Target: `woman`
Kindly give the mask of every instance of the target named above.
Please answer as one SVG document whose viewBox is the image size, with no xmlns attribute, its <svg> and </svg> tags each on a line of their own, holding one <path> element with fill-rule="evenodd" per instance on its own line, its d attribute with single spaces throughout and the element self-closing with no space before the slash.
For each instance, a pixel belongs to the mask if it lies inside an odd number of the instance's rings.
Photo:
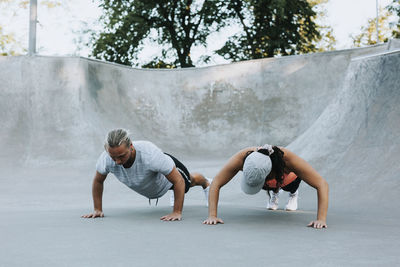
<svg viewBox="0 0 400 267">
<path fill-rule="evenodd" d="M 241 182 L 241 187 L 244 192 L 248 194 L 254 194 L 260 191 L 262 188 L 266 190 L 273 190 L 276 194 L 283 185 L 289 186 L 296 181 L 298 177 L 317 190 L 318 200 L 318 206 L 317 219 L 310 222 L 308 226 L 320 229 L 327 227 L 326 220 L 328 207 L 329 189 L 328 184 L 321 175 L 316 172 L 307 162 L 286 148 L 274 146 L 266 145 L 262 147 L 252 147 L 241 150 L 233 156 L 217 175 L 212 182 L 209 192 L 209 217 L 202 223 L 212 225 L 224 222 L 217 216 L 217 207 L 220 188 L 230 181 L 240 170 L 243 170 L 243 178 Z M 287 185 L 287 179 L 292 179 L 294 175 L 296 179 Z M 275 184 L 276 188 L 271 188 L 271 184 Z"/>
</svg>

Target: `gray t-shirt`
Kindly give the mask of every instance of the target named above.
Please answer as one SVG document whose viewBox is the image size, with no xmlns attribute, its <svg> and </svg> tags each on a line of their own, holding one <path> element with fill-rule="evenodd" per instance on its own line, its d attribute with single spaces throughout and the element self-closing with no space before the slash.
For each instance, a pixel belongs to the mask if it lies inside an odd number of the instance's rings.
<svg viewBox="0 0 400 267">
<path fill-rule="evenodd" d="M 146 141 L 133 141 L 133 145 L 136 151 L 136 156 L 133 165 L 129 168 L 125 168 L 121 165 L 117 165 L 112 159 L 106 151 L 101 154 L 96 165 L 96 170 L 101 174 L 106 175 L 111 172 L 116 176 L 119 181 L 123 183 L 136 192 L 150 199 L 158 198 L 162 196 L 171 188 L 172 184 L 165 176 L 171 173 L 175 165 L 172 159 L 161 151 L 157 146 L 150 142 Z"/>
</svg>

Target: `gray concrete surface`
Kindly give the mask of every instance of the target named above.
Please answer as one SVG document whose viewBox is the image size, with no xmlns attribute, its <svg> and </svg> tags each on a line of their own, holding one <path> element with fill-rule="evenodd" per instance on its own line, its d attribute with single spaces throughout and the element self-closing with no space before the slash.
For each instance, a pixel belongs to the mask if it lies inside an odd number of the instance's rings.
<svg viewBox="0 0 400 267">
<path fill-rule="evenodd" d="M 81 58 L 49 57 L 0 57 L 0 266 L 268 266 L 397 266 L 400 261 L 399 202 L 400 179 L 399 175 L 400 77 L 400 42 L 394 39 L 390 43 L 366 48 L 252 61 L 204 68 L 179 70 L 142 70 Z M 161 222 L 158 218 L 169 212 L 168 196 L 161 198 L 158 206 L 149 206 L 147 200 L 121 184 L 111 175 L 106 181 L 104 199 L 105 219 L 86 220 L 79 217 L 93 209 L 90 190 L 96 158 L 101 153 L 104 134 L 113 127 L 124 127 L 130 129 L 134 138 L 150 140 L 182 160 L 191 171 L 199 171 L 212 178 L 233 153 L 246 146 L 269 143 L 287 146 L 310 162 L 330 183 L 330 209 L 328 215 L 328 230 L 314 230 L 304 226 L 316 216 L 316 192 L 304 184 L 300 188 L 299 212 L 283 212 L 287 196 L 282 194 L 279 211 L 266 211 L 266 194 L 247 196 L 239 190 L 240 174 L 221 190 L 219 214 L 225 221 L 225 225 L 207 226 L 200 224 L 207 216 L 203 191 L 194 187 L 186 196 L 182 222 Z"/>
</svg>

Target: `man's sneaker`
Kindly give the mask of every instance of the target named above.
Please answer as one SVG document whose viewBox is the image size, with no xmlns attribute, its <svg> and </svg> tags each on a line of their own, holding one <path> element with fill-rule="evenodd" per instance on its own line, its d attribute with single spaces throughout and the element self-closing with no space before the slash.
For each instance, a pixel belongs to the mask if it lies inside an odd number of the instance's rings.
<svg viewBox="0 0 400 267">
<path fill-rule="evenodd" d="M 174 205 L 174 199 L 175 201 L 174 196 L 174 191 L 173 190 L 169 190 L 170 192 L 170 206 L 173 207 Z"/>
<path fill-rule="evenodd" d="M 298 206 L 298 189 L 294 194 L 289 193 L 289 197 L 288 202 L 285 208 L 288 211 L 293 211 L 297 210 Z"/>
<path fill-rule="evenodd" d="M 210 186 L 212 182 L 212 180 L 207 178 L 205 179 L 209 182 L 209 186 L 208 184 L 207 188 L 203 189 L 205 197 L 206 205 L 207 208 L 208 206 L 208 202 L 209 192 Z"/>
<path fill-rule="evenodd" d="M 277 210 L 278 208 L 279 194 L 279 190 L 278 193 L 276 193 L 272 191 L 270 191 L 270 198 L 267 205 L 267 209 L 272 210 Z M 267 193 L 268 195 L 268 192 Z"/>
</svg>

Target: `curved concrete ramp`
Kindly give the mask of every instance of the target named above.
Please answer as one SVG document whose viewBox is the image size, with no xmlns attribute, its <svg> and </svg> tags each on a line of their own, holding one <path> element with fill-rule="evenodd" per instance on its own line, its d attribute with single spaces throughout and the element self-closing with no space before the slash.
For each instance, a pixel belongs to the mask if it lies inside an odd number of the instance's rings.
<svg viewBox="0 0 400 267">
<path fill-rule="evenodd" d="M 134 138 L 151 140 L 169 151 L 180 151 L 183 155 L 197 158 L 227 156 L 244 147 L 267 142 L 286 145 L 311 126 L 341 88 L 350 60 L 357 56 L 384 51 L 388 46 L 382 45 L 370 48 L 271 59 L 248 61 L 234 64 L 195 69 L 167 70 L 140 70 L 79 58 L 35 57 L 0 57 L 0 94 L 1 98 L 0 113 L 3 118 L 0 134 L 1 156 L 12 161 L 17 158 L 31 165 L 75 161 L 95 156 L 101 151 L 99 145 L 110 128 L 123 127 L 131 130 Z M 49 140 L 58 140 L 50 151 L 44 148 Z M 23 137 L 24 143 L 18 142 Z"/>
<path fill-rule="evenodd" d="M 289 147 L 311 162 L 323 175 L 327 177 L 331 185 L 335 187 L 342 201 L 334 201 L 354 210 L 369 211 L 385 211 L 390 210 L 396 213 L 400 212 L 400 205 L 397 205 L 400 189 L 400 167 L 398 163 L 400 154 L 400 108 L 399 104 L 400 100 L 400 51 L 395 51 L 382 54 L 354 59 L 349 66 L 343 87 L 336 97 L 307 131 L 291 143 Z"/>
<path fill-rule="evenodd" d="M 41 57 L 0 57 L 0 266 L 267 266 L 396 266 L 400 262 L 399 201 L 400 181 L 399 175 L 400 75 L 400 42 L 395 40 L 390 43 L 367 48 L 308 55 L 249 61 L 227 65 L 195 69 L 173 70 L 142 70 L 81 58 Z M 124 127 L 131 130 L 134 138 L 150 140 L 182 160 L 189 169 L 213 177 L 234 152 L 246 146 L 268 143 L 285 145 L 309 161 L 330 183 L 330 209 L 328 215 L 328 229 L 319 231 L 305 227 L 316 215 L 316 192 L 303 183 L 300 189 L 299 210 L 295 212 L 282 211 L 287 195 L 282 194 L 278 211 L 267 211 L 265 193 L 247 197 L 239 188 L 240 174 L 221 190 L 219 214 L 225 221 L 225 225 L 207 226 L 200 224 L 207 216 L 202 190 L 194 188 L 186 195 L 183 222 L 163 223 L 158 218 L 170 212 L 168 195 L 160 199 L 159 206 L 149 206 L 146 199 L 126 188 L 110 175 L 106 180 L 103 206 L 106 218 L 91 220 L 81 219 L 80 215 L 88 213 L 93 209 L 90 191 L 95 162 L 102 149 L 103 139 L 108 130 L 115 127 Z"/>
</svg>

